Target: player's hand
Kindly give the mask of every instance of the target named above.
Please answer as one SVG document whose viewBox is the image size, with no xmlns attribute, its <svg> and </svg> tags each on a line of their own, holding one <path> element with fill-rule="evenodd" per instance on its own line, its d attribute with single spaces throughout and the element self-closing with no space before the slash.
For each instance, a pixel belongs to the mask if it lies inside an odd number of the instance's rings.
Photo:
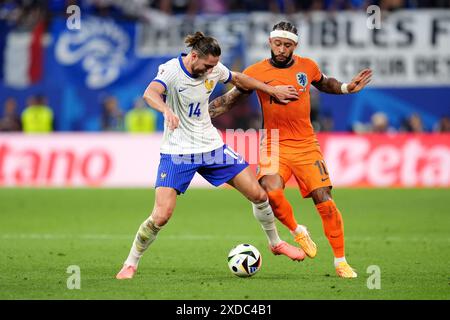
<svg viewBox="0 0 450 320">
<path fill-rule="evenodd" d="M 290 85 L 280 85 L 274 87 L 274 91 L 272 96 L 281 103 L 283 104 L 287 104 L 288 103 L 292 100 L 297 100 L 299 97 L 298 93 L 294 86 Z"/>
<path fill-rule="evenodd" d="M 355 93 L 361 90 L 371 81 L 372 71 L 371 69 L 364 69 L 355 76 L 350 83 L 348 83 L 347 89 L 349 93 Z"/>
<path fill-rule="evenodd" d="M 173 130 L 177 128 L 179 125 L 179 121 L 180 121 L 178 116 L 174 114 L 172 110 L 168 108 L 163 113 L 166 124 L 167 123 L 169 130 Z"/>
</svg>

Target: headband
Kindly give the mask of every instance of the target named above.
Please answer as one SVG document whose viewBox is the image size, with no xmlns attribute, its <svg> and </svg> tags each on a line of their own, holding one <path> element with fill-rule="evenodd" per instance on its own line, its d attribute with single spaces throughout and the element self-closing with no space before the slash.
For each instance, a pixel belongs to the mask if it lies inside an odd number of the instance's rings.
<svg viewBox="0 0 450 320">
<path fill-rule="evenodd" d="M 270 32 L 270 38 L 278 37 L 290 39 L 296 43 L 298 43 L 298 36 L 295 34 L 291 32 L 283 30 L 275 30 Z"/>
</svg>

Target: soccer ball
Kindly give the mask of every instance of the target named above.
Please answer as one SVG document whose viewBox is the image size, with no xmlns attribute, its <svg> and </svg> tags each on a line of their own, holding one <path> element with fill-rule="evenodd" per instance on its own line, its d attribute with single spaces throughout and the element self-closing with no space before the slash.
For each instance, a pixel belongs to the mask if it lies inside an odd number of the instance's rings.
<svg viewBox="0 0 450 320">
<path fill-rule="evenodd" d="M 255 274 L 260 270 L 261 266 L 262 258 L 260 252 L 253 246 L 249 244 L 239 244 L 230 251 L 228 255 L 228 265 L 232 273 L 237 276 L 242 277 L 249 277 Z"/>
</svg>

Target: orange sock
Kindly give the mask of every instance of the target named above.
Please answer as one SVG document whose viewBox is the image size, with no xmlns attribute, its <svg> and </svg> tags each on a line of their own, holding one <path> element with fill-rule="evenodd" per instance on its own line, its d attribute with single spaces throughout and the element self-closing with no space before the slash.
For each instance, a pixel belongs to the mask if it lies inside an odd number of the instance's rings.
<svg viewBox="0 0 450 320">
<path fill-rule="evenodd" d="M 333 200 L 328 200 L 328 201 L 315 205 L 322 219 L 323 227 L 326 236 L 332 248 L 335 257 L 344 257 L 345 252 L 344 249 L 344 227 L 342 217 Z"/>
<path fill-rule="evenodd" d="M 275 215 L 280 222 L 281 222 L 293 232 L 297 227 L 297 222 L 294 216 L 292 207 L 288 201 L 285 197 L 282 189 L 279 189 L 268 192 L 269 201 Z"/>
</svg>

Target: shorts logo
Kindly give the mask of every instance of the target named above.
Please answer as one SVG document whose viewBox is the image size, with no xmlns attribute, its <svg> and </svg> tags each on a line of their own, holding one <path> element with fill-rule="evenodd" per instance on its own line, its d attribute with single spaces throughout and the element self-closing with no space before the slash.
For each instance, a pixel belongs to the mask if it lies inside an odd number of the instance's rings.
<svg viewBox="0 0 450 320">
<path fill-rule="evenodd" d="M 167 175 L 167 173 L 161 173 L 160 176 L 161 180 L 164 180 Z"/>
<path fill-rule="evenodd" d="M 308 83 L 307 75 L 305 73 L 301 72 L 296 74 L 296 77 L 298 84 L 302 86 L 302 87 L 306 87 Z"/>
</svg>

